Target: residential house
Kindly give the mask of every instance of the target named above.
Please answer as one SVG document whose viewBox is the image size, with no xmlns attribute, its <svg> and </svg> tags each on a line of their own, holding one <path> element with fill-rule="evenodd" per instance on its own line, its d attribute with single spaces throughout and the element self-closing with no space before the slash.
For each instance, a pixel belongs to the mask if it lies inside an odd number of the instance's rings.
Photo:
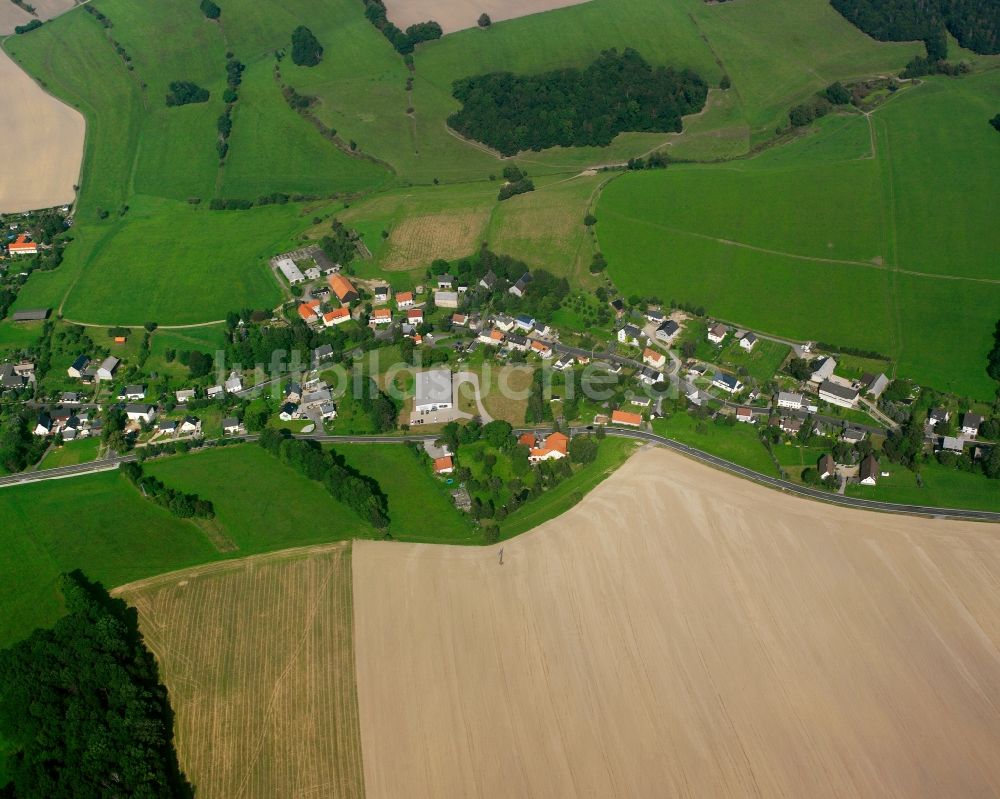
<svg viewBox="0 0 1000 799">
<path fill-rule="evenodd" d="M 497 277 L 491 269 L 483 276 L 479 282 L 479 285 L 486 290 L 491 290 L 497 285 Z"/>
<path fill-rule="evenodd" d="M 522 314 L 523 315 L 517 315 L 514 319 L 514 323 L 517 328 L 529 334 L 536 326 L 536 321 L 530 316 Z"/>
<path fill-rule="evenodd" d="M 321 304 L 319 300 L 311 300 L 311 301 L 300 303 L 297 310 L 300 317 L 305 323 L 310 324 L 314 323 L 318 321 Z"/>
<path fill-rule="evenodd" d="M 222 419 L 222 428 L 224 434 L 237 434 L 241 433 L 241 423 L 237 417 L 226 417 Z"/>
<path fill-rule="evenodd" d="M 285 402 L 297 403 L 301 400 L 302 394 L 302 388 L 300 384 L 294 381 L 290 381 L 286 386 L 283 392 L 283 398 Z"/>
<path fill-rule="evenodd" d="M 469 318 L 466 314 L 454 313 L 451 318 L 451 322 L 453 326 L 462 327 L 466 326 L 468 324 Z"/>
<path fill-rule="evenodd" d="M 647 397 L 641 397 L 635 396 L 630 399 L 630 404 L 634 406 L 640 407 L 644 409 L 648 409 L 651 406 L 652 402 L 651 398 Z"/>
<path fill-rule="evenodd" d="M 708 341 L 717 345 L 723 342 L 728 332 L 728 328 L 724 325 L 720 323 L 717 323 L 708 329 L 707 336 Z"/>
<path fill-rule="evenodd" d="M 338 273 L 328 276 L 328 282 L 330 287 L 342 305 L 347 305 L 359 299 L 359 294 L 351 282 L 343 275 Z"/>
<path fill-rule="evenodd" d="M 68 368 L 67 371 L 68 376 L 75 379 L 80 379 L 91 362 L 90 356 L 80 354 Z"/>
<path fill-rule="evenodd" d="M 126 385 L 119 393 L 118 398 L 121 401 L 137 401 L 142 400 L 145 396 L 146 390 L 146 386 L 141 384 Z"/>
<path fill-rule="evenodd" d="M 450 290 L 454 287 L 456 280 L 454 276 L 450 274 L 445 274 L 437 276 L 437 288 L 440 289 Z"/>
<path fill-rule="evenodd" d="M 483 343 L 492 346 L 499 346 L 504 343 L 505 335 L 500 330 L 494 329 L 488 332 L 485 330 L 478 335 L 478 340 Z"/>
<path fill-rule="evenodd" d="M 391 324 L 392 320 L 391 310 L 387 308 L 380 308 L 372 311 L 369 321 L 369 326 L 386 325 Z"/>
<path fill-rule="evenodd" d="M 525 272 L 508 291 L 515 296 L 519 297 L 523 297 L 528 285 L 533 279 L 530 272 Z"/>
<path fill-rule="evenodd" d="M 11 389 L 18 389 L 24 387 L 27 381 L 24 377 L 16 372 L 14 366 L 8 363 L 0 364 L 0 389 L 6 390 Z"/>
<path fill-rule="evenodd" d="M 554 432 L 546 437 L 546 439 L 535 448 L 529 450 L 529 461 L 535 463 L 545 460 L 557 460 L 567 456 L 569 440 L 568 436 L 560 432 Z"/>
<path fill-rule="evenodd" d="M 411 324 L 415 325 L 422 324 L 424 321 L 423 309 L 419 308 L 412 308 L 407 311 L 407 321 Z"/>
<path fill-rule="evenodd" d="M 232 372 L 224 384 L 225 391 L 230 394 L 236 394 L 243 391 L 243 385 L 240 376 Z"/>
<path fill-rule="evenodd" d="M 299 418 L 298 407 L 296 404 L 289 402 L 285 402 L 281 407 L 279 411 L 279 418 L 283 421 L 290 421 Z"/>
<path fill-rule="evenodd" d="M 98 368 L 95 376 L 97 380 L 111 380 L 120 363 L 119 359 L 113 356 L 108 356 L 101 364 Z"/>
<path fill-rule="evenodd" d="M 306 269 L 304 274 L 306 279 L 311 281 L 319 279 L 321 276 L 321 272 L 318 267 L 314 266 Z"/>
<path fill-rule="evenodd" d="M 625 307 L 622 298 L 617 298 L 609 303 L 612 308 L 615 312 L 617 316 L 621 316 L 624 312 Z"/>
<path fill-rule="evenodd" d="M 840 437 L 843 442 L 850 444 L 857 444 L 864 440 L 866 433 L 865 431 L 859 428 L 847 426 L 843 431 Z"/>
<path fill-rule="evenodd" d="M 651 386 L 663 381 L 664 378 L 661 372 L 649 367 L 643 367 L 640 371 L 638 375 L 639 380 L 644 384 Z"/>
<path fill-rule="evenodd" d="M 320 269 L 323 275 L 329 275 L 341 271 L 342 267 L 339 263 L 334 263 L 324 251 L 320 250 L 315 250 L 312 256 L 314 262 Z"/>
<path fill-rule="evenodd" d="M 409 291 L 404 292 L 400 292 L 396 294 L 396 304 L 399 309 L 403 309 L 411 307 L 414 305 L 414 297 L 413 292 Z"/>
<path fill-rule="evenodd" d="M 222 385 L 215 385 L 209 387 L 206 391 L 206 396 L 210 399 L 215 399 L 221 397 L 225 395 L 225 390 Z"/>
<path fill-rule="evenodd" d="M 436 291 L 434 297 L 434 302 L 437 307 L 453 309 L 458 307 L 459 303 L 459 296 L 457 292 L 453 291 Z"/>
<path fill-rule="evenodd" d="M 740 339 L 740 347 L 747 352 L 751 352 L 757 343 L 757 338 L 755 334 L 751 332 L 746 332 Z"/>
<path fill-rule="evenodd" d="M 451 474 L 454 470 L 454 464 L 452 456 L 448 455 L 434 459 L 433 466 L 435 474 Z"/>
<path fill-rule="evenodd" d="M 819 384 L 829 379 L 833 374 L 837 364 L 835 360 L 831 357 L 825 357 L 817 364 L 810 378 L 811 382 Z"/>
<path fill-rule="evenodd" d="M 777 400 L 777 406 L 780 408 L 785 408 L 797 410 L 802 409 L 805 405 L 805 400 L 802 394 L 790 392 L 780 391 Z"/>
<path fill-rule="evenodd" d="M 381 285 L 373 288 L 373 302 L 376 304 L 382 304 L 387 303 L 391 295 L 391 288 L 387 285 Z"/>
<path fill-rule="evenodd" d="M 176 391 L 175 396 L 178 404 L 184 404 L 191 400 L 195 399 L 196 395 L 196 389 L 184 389 Z"/>
<path fill-rule="evenodd" d="M 619 342 L 634 346 L 639 346 L 642 333 L 640 329 L 634 325 L 627 324 L 618 330 L 617 337 Z"/>
<path fill-rule="evenodd" d="M 291 258 L 284 257 L 277 260 L 275 264 L 278 269 L 292 286 L 300 284 L 305 281 L 305 276 Z"/>
<path fill-rule="evenodd" d="M 869 454 L 861 463 L 859 469 L 859 482 L 863 485 L 875 486 L 879 473 L 879 464 L 873 455 Z"/>
<path fill-rule="evenodd" d="M 643 361 L 648 365 L 656 369 L 662 369 L 666 363 L 666 355 L 656 350 L 650 348 L 646 348 L 643 353 Z"/>
<path fill-rule="evenodd" d="M 330 327 L 351 321 L 351 314 L 349 308 L 345 307 L 341 307 L 330 311 L 326 313 L 322 316 L 322 322 L 325 327 Z"/>
<path fill-rule="evenodd" d="M 984 421 L 982 416 L 978 414 L 970 412 L 966 412 L 963 416 L 961 422 L 961 432 L 968 437 L 973 438 L 977 436 L 980 427 Z"/>
<path fill-rule="evenodd" d="M 325 421 L 331 420 L 336 418 L 337 413 L 335 405 L 331 402 L 324 402 L 319 405 L 318 410 L 320 417 Z"/>
<path fill-rule="evenodd" d="M 939 407 L 931 410 L 928 421 L 931 426 L 935 426 L 939 423 L 948 422 L 951 417 L 950 412 L 943 408 Z"/>
<path fill-rule="evenodd" d="M 50 434 L 52 430 L 52 419 L 50 415 L 47 411 L 41 411 L 38 416 L 36 421 L 36 425 L 33 430 L 33 434 L 37 436 L 46 436 Z"/>
<path fill-rule="evenodd" d="M 314 349 L 312 354 L 313 358 L 313 363 L 317 365 L 323 361 L 333 357 L 333 349 L 331 345 L 327 344 L 324 344 Z"/>
<path fill-rule="evenodd" d="M 60 402 L 63 404 L 73 405 L 74 404 L 80 404 L 81 400 L 80 394 L 76 392 L 63 392 L 60 397 Z"/>
<path fill-rule="evenodd" d="M 25 233 L 20 233 L 14 241 L 8 245 L 8 251 L 11 256 L 30 255 L 35 255 L 38 251 L 37 243 L 32 240 L 29 235 Z"/>
<path fill-rule="evenodd" d="M 541 341 L 533 340 L 531 343 L 531 350 L 543 359 L 550 359 L 553 355 L 553 351 L 549 345 Z"/>
<path fill-rule="evenodd" d="M 511 333 L 506 338 L 506 343 L 509 349 L 523 352 L 528 350 L 529 346 L 529 341 L 526 337 Z"/>
<path fill-rule="evenodd" d="M 165 435 L 174 435 L 177 433 L 178 423 L 174 420 L 160 420 L 157 424 L 156 429 L 158 434 Z"/>
<path fill-rule="evenodd" d="M 645 313 L 645 318 L 652 323 L 662 323 L 665 319 L 665 315 L 662 310 L 649 308 Z"/>
<path fill-rule="evenodd" d="M 494 320 L 494 326 L 498 329 L 505 333 L 511 332 L 515 326 L 515 322 L 513 318 L 499 314 Z"/>
<path fill-rule="evenodd" d="M 557 370 L 564 371 L 571 368 L 574 362 L 573 356 L 569 355 L 562 355 L 553 363 L 553 368 Z"/>
<path fill-rule="evenodd" d="M 755 418 L 750 407 L 742 406 L 736 409 L 736 414 L 735 414 L 737 422 L 750 423 L 755 423 Z"/>
<path fill-rule="evenodd" d="M 149 423 L 155 419 L 157 412 L 156 406 L 144 403 L 130 403 L 125 406 L 125 412 L 128 419 L 133 421 Z"/>
<path fill-rule="evenodd" d="M 870 373 L 864 373 L 861 378 L 860 383 L 860 388 L 862 393 L 872 397 L 877 400 L 882 394 L 888 386 L 890 382 L 886 375 L 881 373 L 877 375 Z"/>
<path fill-rule="evenodd" d="M 958 453 L 962 453 L 964 450 L 964 441 L 958 437 L 948 436 L 943 436 L 941 439 L 940 448 L 947 451 Z"/>
<path fill-rule="evenodd" d="M 611 422 L 614 424 L 633 427 L 640 427 L 642 424 L 642 416 L 639 414 L 618 410 L 614 410 L 611 415 Z"/>
<path fill-rule="evenodd" d="M 671 344 L 680 331 L 680 326 L 673 320 L 667 320 L 659 325 L 655 333 L 655 337 L 659 340 L 667 344 Z"/>
<path fill-rule="evenodd" d="M 856 406 L 859 395 L 858 390 L 852 387 L 842 385 L 829 380 L 825 380 L 820 384 L 819 391 L 819 395 L 820 399 L 838 406 L 848 408 L 852 408 Z"/>
<path fill-rule="evenodd" d="M 178 426 L 178 432 L 183 435 L 196 435 L 201 433 L 201 421 L 197 417 L 191 416 L 185 416 Z"/>
<path fill-rule="evenodd" d="M 536 448 L 538 444 L 537 437 L 534 432 L 527 432 L 520 435 L 517 440 L 519 445 L 525 446 L 529 449 Z"/>
<path fill-rule="evenodd" d="M 794 417 L 781 417 L 779 424 L 781 431 L 791 435 L 796 435 L 801 431 L 803 422 L 802 420 Z"/>
<path fill-rule="evenodd" d="M 835 475 L 836 467 L 833 457 L 828 453 L 821 456 L 818 461 L 817 468 L 817 472 L 821 480 L 825 480 Z"/>
<path fill-rule="evenodd" d="M 720 372 L 716 372 L 712 377 L 712 385 L 725 391 L 731 394 L 735 394 L 742 390 L 744 386 L 735 376 Z"/>
<path fill-rule="evenodd" d="M 323 387 L 303 394 L 301 398 L 301 407 L 308 410 L 321 405 L 332 401 L 332 394 L 328 388 Z"/>
</svg>

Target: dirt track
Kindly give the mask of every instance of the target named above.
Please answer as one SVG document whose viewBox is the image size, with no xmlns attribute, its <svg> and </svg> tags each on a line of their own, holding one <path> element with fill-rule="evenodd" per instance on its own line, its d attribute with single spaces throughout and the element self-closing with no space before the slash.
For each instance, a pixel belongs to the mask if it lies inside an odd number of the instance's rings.
<svg viewBox="0 0 1000 799">
<path fill-rule="evenodd" d="M 1000 795 L 1000 533 L 995 526 L 938 522 L 835 508 L 775 493 L 657 449 L 639 453 L 570 513 L 505 546 L 505 565 L 489 550 L 358 541 L 354 553 L 355 638 L 367 797 L 634 797 L 963 797 Z"/>
<path fill-rule="evenodd" d="M 85 125 L 81 114 L 43 91 L 4 51 L 0 50 L 0 137 L 5 146 L 4 176 L 0 184 L 0 212 L 13 212 L 48 207 L 72 202 L 74 198 L 73 186 L 78 182 L 83 152 Z M 0 34 L 12 33 L 15 26 L 24 24 L 34 18 L 7 0 L 0 0 Z M 69 0 L 46 0 L 35 4 L 42 19 L 55 16 L 73 5 Z"/>
<path fill-rule="evenodd" d="M 488 14 L 493 22 L 512 19 L 555 9 L 581 4 L 588 0 L 385 0 L 389 19 L 400 28 L 404 29 L 412 24 L 429 20 L 438 22 L 446 34 L 468 28 L 476 27 L 479 16 L 484 12 Z"/>
</svg>

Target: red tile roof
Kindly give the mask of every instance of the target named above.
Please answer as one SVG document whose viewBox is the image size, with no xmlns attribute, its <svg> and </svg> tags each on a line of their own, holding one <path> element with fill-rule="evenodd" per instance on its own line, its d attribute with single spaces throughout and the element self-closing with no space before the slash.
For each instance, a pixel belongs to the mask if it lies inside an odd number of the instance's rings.
<svg viewBox="0 0 1000 799">
<path fill-rule="evenodd" d="M 545 439 L 544 446 L 545 450 L 554 450 L 566 455 L 569 441 L 568 436 L 559 432 L 554 432 Z"/>
<path fill-rule="evenodd" d="M 330 287 L 334 292 L 340 301 L 344 302 L 346 297 L 352 294 L 357 298 L 357 292 L 352 283 L 347 278 L 340 274 L 333 274 L 328 279 Z"/>
<path fill-rule="evenodd" d="M 518 440 L 518 444 L 532 448 L 536 447 L 537 439 L 534 433 L 526 433 L 519 436 Z"/>
<path fill-rule="evenodd" d="M 435 473 L 439 473 L 453 469 L 453 460 L 451 456 L 446 456 L 435 459 L 434 464 L 434 469 Z"/>
<path fill-rule="evenodd" d="M 423 319 L 423 310 L 418 308 L 416 309 L 410 309 L 407 313 L 408 319 L 412 320 L 415 319 Z"/>
<path fill-rule="evenodd" d="M 413 301 L 413 293 L 408 291 L 406 292 L 400 292 L 396 294 L 396 300 L 397 304 L 401 304 Z"/>
<path fill-rule="evenodd" d="M 642 418 L 640 414 L 631 413 L 618 410 L 612 411 L 611 420 L 614 424 L 615 423 L 633 426 L 640 426 L 642 422 Z"/>
<path fill-rule="evenodd" d="M 298 307 L 298 312 L 300 316 L 304 321 L 309 322 L 317 317 L 320 304 L 319 300 L 313 300 L 313 301 L 301 303 Z"/>
</svg>

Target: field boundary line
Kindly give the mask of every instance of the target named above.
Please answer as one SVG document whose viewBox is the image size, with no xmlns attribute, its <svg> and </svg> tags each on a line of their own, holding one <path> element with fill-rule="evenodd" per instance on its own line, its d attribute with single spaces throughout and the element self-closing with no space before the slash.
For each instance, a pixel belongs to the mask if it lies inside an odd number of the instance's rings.
<svg viewBox="0 0 1000 799">
<path fill-rule="evenodd" d="M 112 588 L 109 593 L 115 597 L 128 592 L 156 587 L 162 584 L 172 582 L 182 577 L 193 578 L 241 567 L 254 563 L 261 563 L 288 558 L 295 558 L 318 554 L 324 554 L 330 551 L 352 546 L 352 539 L 290 548 L 268 552 L 226 558 L 208 563 L 175 570 L 134 581 Z"/>
</svg>

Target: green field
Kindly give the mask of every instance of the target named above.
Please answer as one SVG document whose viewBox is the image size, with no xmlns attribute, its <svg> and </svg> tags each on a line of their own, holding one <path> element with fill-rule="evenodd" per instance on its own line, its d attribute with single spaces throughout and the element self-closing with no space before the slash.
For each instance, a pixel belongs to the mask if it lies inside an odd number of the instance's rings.
<svg viewBox="0 0 1000 799">
<path fill-rule="evenodd" d="M 38 469 L 47 469 L 93 461 L 97 458 L 101 443 L 98 437 L 77 440 L 65 443 L 61 446 L 55 447 L 48 452 L 39 465 Z"/>
<path fill-rule="evenodd" d="M 377 480 L 387 494 L 390 518 L 389 532 L 395 540 L 447 543 L 481 543 L 482 538 L 465 514 L 456 509 L 443 482 L 432 475 L 429 462 L 421 461 L 405 444 L 337 444 L 333 449 L 343 457 L 347 465 Z"/>
<path fill-rule="evenodd" d="M 777 468 L 760 439 L 757 425 L 738 423 L 734 426 L 718 424 L 710 420 L 699 421 L 687 413 L 676 413 L 653 422 L 653 430 L 658 434 L 678 441 L 764 474 L 775 476 Z"/>
<path fill-rule="evenodd" d="M 892 99 L 872 115 L 873 132 L 862 115 L 827 117 L 810 135 L 749 160 L 722 165 L 684 165 L 661 171 L 626 175 L 608 185 L 598 207 L 598 236 L 620 290 L 701 304 L 712 314 L 768 332 L 874 350 L 894 358 L 900 374 L 937 387 L 984 399 L 996 390 L 983 369 L 1000 297 L 995 261 L 1000 235 L 988 197 L 1000 192 L 995 136 L 985 121 L 1000 95 L 1000 71 L 991 71 L 954 80 L 933 79 Z"/>
<path fill-rule="evenodd" d="M 988 479 L 982 475 L 961 471 L 953 467 L 946 467 L 932 459 L 919 467 L 922 485 L 918 485 L 916 475 L 898 464 L 882 463 L 882 469 L 891 473 L 888 478 L 880 478 L 874 487 L 851 484 L 846 488 L 847 495 L 886 502 L 979 510 L 1000 511 L 1000 481 Z"/>
</svg>

